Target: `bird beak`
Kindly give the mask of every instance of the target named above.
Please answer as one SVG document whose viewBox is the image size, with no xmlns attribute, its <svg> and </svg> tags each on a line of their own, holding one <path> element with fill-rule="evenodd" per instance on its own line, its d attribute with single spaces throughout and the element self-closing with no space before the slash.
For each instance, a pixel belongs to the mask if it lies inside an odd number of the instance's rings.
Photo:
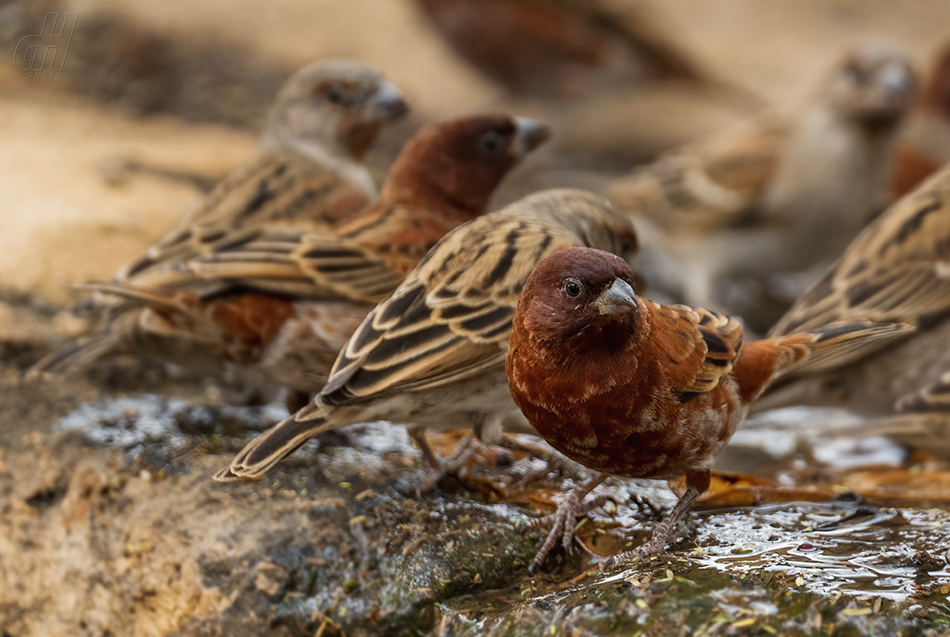
<svg viewBox="0 0 950 637">
<path fill-rule="evenodd" d="M 409 107 L 398 88 L 393 84 L 387 81 L 382 81 L 371 101 L 371 107 L 373 115 L 380 120 L 392 120 L 397 119 L 405 115 L 409 111 Z"/>
<path fill-rule="evenodd" d="M 511 152 L 514 156 L 519 158 L 534 150 L 548 139 L 551 135 L 551 131 L 550 127 L 539 121 L 527 118 L 514 116 L 513 119 L 515 123 L 516 129 L 515 137 L 511 146 Z"/>
<path fill-rule="evenodd" d="M 892 63 L 881 70 L 878 76 L 879 85 L 883 92 L 893 101 L 901 101 L 906 99 L 912 94 L 914 87 L 914 79 L 911 71 L 902 64 Z"/>
<path fill-rule="evenodd" d="M 614 282 L 594 301 L 600 315 L 621 315 L 629 313 L 635 310 L 639 307 L 634 290 L 630 284 L 619 278 L 615 278 Z"/>
</svg>

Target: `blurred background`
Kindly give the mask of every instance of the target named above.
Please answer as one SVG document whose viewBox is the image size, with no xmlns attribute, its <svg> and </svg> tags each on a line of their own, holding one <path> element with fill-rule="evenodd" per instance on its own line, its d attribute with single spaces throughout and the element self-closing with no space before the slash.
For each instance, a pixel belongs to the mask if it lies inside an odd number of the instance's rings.
<svg viewBox="0 0 950 637">
<path fill-rule="evenodd" d="M 650 3 L 634 0 L 600 3 L 649 16 L 649 24 L 723 86 L 713 90 L 697 90 L 686 81 L 646 82 L 634 90 L 555 100 L 515 94 L 466 62 L 433 28 L 416 0 L 281 0 L 273 2 L 202 0 L 153 3 L 112 0 L 45 0 L 0 3 L 0 46 L 7 62 L 0 64 L 0 178 L 5 196 L 0 220 L 0 295 L 30 294 L 56 306 L 77 298 L 69 282 L 105 279 L 153 243 L 201 199 L 206 188 L 253 153 L 263 114 L 279 84 L 298 67 L 321 56 L 354 57 L 378 67 L 405 92 L 414 110 L 411 117 L 382 139 L 370 161 L 380 175 L 405 138 L 425 120 L 481 110 L 504 108 L 552 120 L 559 135 L 538 161 L 553 169 L 621 172 L 663 150 L 720 129 L 769 105 L 793 111 L 846 48 L 867 37 L 886 38 L 904 48 L 920 70 L 949 35 L 947 0 L 924 0 L 901 4 L 879 0 L 806 0 L 761 3 L 755 0 L 672 0 Z M 47 11 L 79 13 L 60 81 L 34 81 L 17 64 L 14 53 L 22 37 L 40 34 Z M 530 180 L 530 165 L 521 186 L 516 178 L 498 197 L 506 200 L 534 186 L 585 183 L 549 172 L 543 180 Z"/>
</svg>

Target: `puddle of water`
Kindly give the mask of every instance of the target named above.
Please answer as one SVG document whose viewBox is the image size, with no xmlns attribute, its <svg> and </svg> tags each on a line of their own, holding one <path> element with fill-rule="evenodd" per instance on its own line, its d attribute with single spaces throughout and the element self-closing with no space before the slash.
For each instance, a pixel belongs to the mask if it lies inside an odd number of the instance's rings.
<svg viewBox="0 0 950 637">
<path fill-rule="evenodd" d="M 812 506 L 797 506 L 773 511 L 759 509 L 705 515 L 698 521 L 696 542 L 704 547 L 702 555 L 693 558 L 699 564 L 729 573 L 779 572 L 796 577 L 796 583 L 808 592 L 824 595 L 840 593 L 877 596 L 896 601 L 904 601 L 912 595 L 922 580 L 939 585 L 950 583 L 950 574 L 943 556 L 950 544 L 950 513 L 937 509 L 925 511 L 910 509 L 869 509 L 866 514 L 851 518 L 853 510 L 817 510 Z M 914 555 L 925 550 L 943 565 L 938 570 L 926 571 L 914 562 Z"/>
</svg>

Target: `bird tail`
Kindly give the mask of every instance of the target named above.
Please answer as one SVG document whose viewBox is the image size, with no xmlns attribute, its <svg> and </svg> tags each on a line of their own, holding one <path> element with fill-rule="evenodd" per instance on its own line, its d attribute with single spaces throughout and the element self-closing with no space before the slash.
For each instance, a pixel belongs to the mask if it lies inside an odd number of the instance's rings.
<svg viewBox="0 0 950 637">
<path fill-rule="evenodd" d="M 189 292 L 159 290 L 119 284 L 82 284 L 84 288 L 113 295 L 126 301 L 126 305 L 107 310 L 98 327 L 91 334 L 81 338 L 75 343 L 49 355 L 38 362 L 26 373 L 28 378 L 47 373 L 56 374 L 85 370 L 102 359 L 138 350 L 147 345 L 151 337 L 174 337 L 177 333 L 176 322 L 164 319 L 166 315 L 177 315 L 187 317 L 193 324 L 197 315 L 192 309 L 197 303 L 197 296 Z M 154 308 L 154 314 L 147 311 Z"/>
<path fill-rule="evenodd" d="M 44 374 L 60 374 L 88 369 L 102 359 L 128 352 L 128 344 L 136 340 L 138 329 L 138 312 L 119 314 L 115 319 L 102 325 L 91 334 L 80 338 L 74 343 L 48 355 L 33 365 L 26 373 L 26 378 L 36 378 Z"/>
<path fill-rule="evenodd" d="M 878 323 L 862 319 L 835 322 L 802 332 L 743 344 L 740 357 L 736 364 L 735 372 L 746 400 L 752 401 L 776 380 L 839 369 L 905 338 L 917 328 L 911 325 L 900 323 Z"/>
<path fill-rule="evenodd" d="M 318 402 L 313 402 L 296 413 L 264 432 L 245 446 L 235 457 L 229 465 L 214 475 L 215 480 L 226 482 L 241 479 L 259 479 L 276 464 L 293 453 L 314 436 L 342 425 L 330 418 L 333 408 L 325 406 Z"/>
<path fill-rule="evenodd" d="M 863 358 L 893 343 L 904 339 L 916 329 L 913 325 L 901 323 L 879 323 L 864 319 L 841 321 L 814 328 L 809 331 L 771 339 L 781 342 L 789 342 L 794 347 L 796 337 L 806 342 L 806 353 L 777 372 L 782 376 L 808 374 L 829 371 L 841 368 Z"/>
</svg>

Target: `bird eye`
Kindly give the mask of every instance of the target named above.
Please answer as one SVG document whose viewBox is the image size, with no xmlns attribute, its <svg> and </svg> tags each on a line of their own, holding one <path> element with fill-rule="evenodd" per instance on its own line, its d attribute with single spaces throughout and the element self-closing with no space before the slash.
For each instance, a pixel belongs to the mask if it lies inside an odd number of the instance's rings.
<svg viewBox="0 0 950 637">
<path fill-rule="evenodd" d="M 562 286 L 563 291 L 569 298 L 577 298 L 583 293 L 583 284 L 577 279 L 572 277 L 565 280 Z"/>
<path fill-rule="evenodd" d="M 324 90 L 324 94 L 327 100 L 333 104 L 339 105 L 343 104 L 345 97 L 344 91 L 339 85 L 332 85 Z"/>
<path fill-rule="evenodd" d="M 865 84 L 868 80 L 868 73 L 864 67 L 857 63 L 852 63 L 847 66 L 845 70 L 849 78 L 857 84 Z"/>
<path fill-rule="evenodd" d="M 491 156 L 497 153 L 502 147 L 504 142 L 501 135 L 494 131 L 491 131 L 486 133 L 479 138 L 479 148 L 483 155 Z"/>
</svg>

